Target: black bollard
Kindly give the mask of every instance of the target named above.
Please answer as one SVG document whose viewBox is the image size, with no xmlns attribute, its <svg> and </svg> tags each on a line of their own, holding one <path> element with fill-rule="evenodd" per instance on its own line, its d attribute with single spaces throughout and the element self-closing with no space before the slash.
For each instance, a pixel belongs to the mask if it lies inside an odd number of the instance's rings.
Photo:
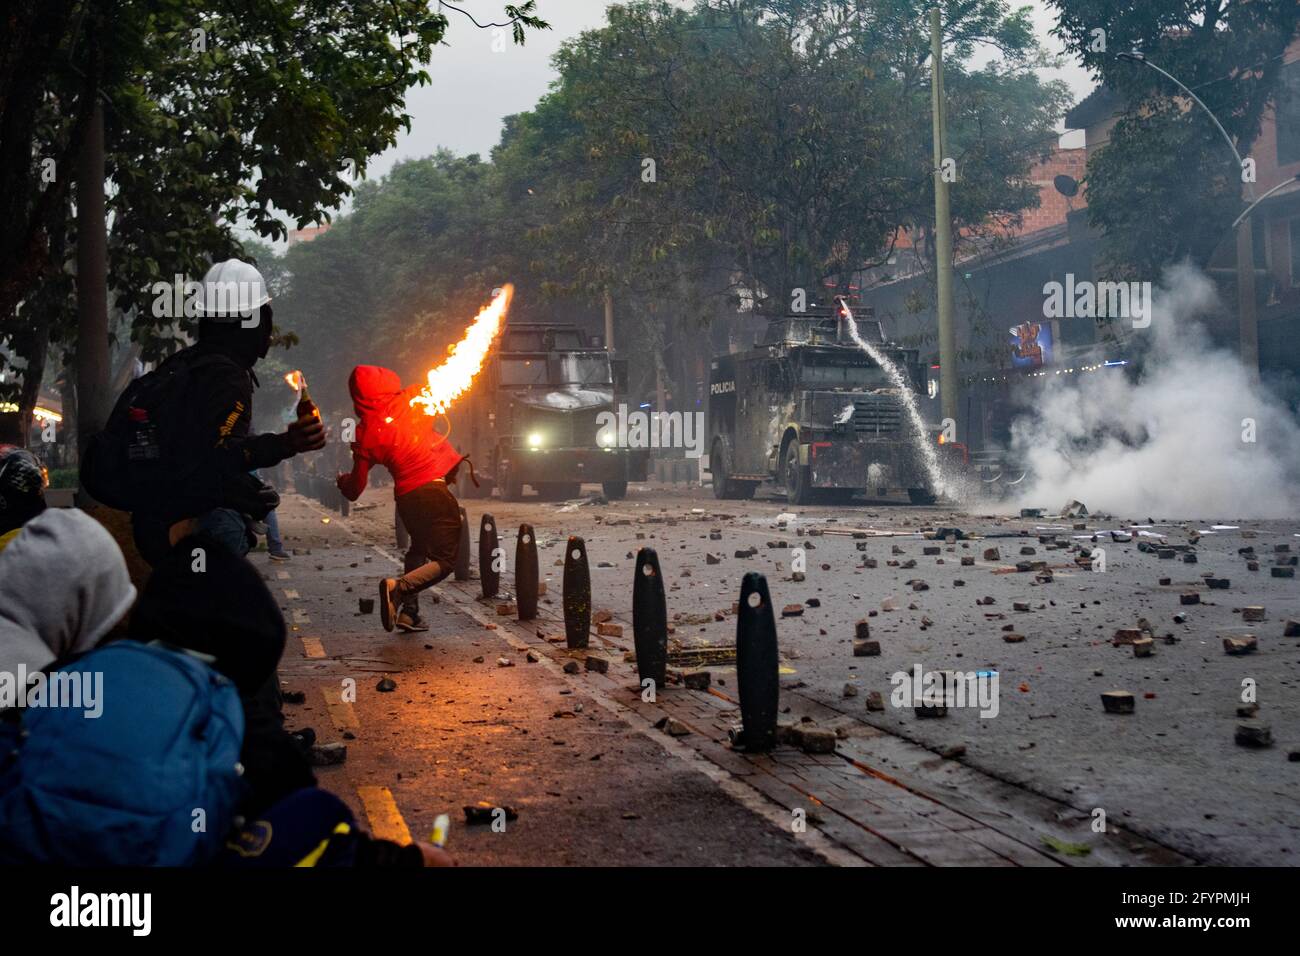
<svg viewBox="0 0 1300 956">
<path fill-rule="evenodd" d="M 481 519 L 479 541 L 479 568 L 483 597 L 487 598 L 495 596 L 499 591 L 500 575 L 499 571 L 494 569 L 495 552 L 498 548 L 498 535 L 492 514 L 484 513 Z"/>
<path fill-rule="evenodd" d="M 769 751 L 775 746 L 779 697 L 779 666 L 776 625 L 766 579 L 759 572 L 749 572 L 743 577 L 737 620 L 737 675 L 743 731 L 740 741 L 746 751 Z"/>
<path fill-rule="evenodd" d="M 454 579 L 458 581 L 469 580 L 471 576 L 470 565 L 470 554 L 471 542 L 467 515 L 464 507 L 459 507 L 460 521 L 460 535 L 454 569 Z"/>
<path fill-rule="evenodd" d="M 634 643 L 640 682 L 643 688 L 647 679 L 652 680 L 656 692 L 665 686 L 667 659 L 667 613 L 665 592 L 657 554 L 654 548 L 644 547 L 637 554 L 633 593 L 633 621 Z"/>
<path fill-rule="evenodd" d="M 532 620 L 537 617 L 539 574 L 538 556 L 535 533 L 531 525 L 525 523 L 520 525 L 517 540 L 515 556 L 515 585 L 517 614 L 520 621 Z"/>
<path fill-rule="evenodd" d="M 567 541 L 563 577 L 563 606 L 567 648 L 572 649 L 584 649 L 588 646 L 591 617 L 591 586 L 587 555 L 583 538 L 571 535 Z"/>
</svg>

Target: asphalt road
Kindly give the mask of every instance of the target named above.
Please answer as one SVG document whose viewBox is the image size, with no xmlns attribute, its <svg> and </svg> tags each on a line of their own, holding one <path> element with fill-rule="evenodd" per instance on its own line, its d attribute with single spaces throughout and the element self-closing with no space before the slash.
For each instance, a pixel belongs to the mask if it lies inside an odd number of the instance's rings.
<svg viewBox="0 0 1300 956">
<path fill-rule="evenodd" d="M 314 726 L 323 741 L 351 738 L 347 762 L 321 775 L 377 827 L 424 835 L 437 812 L 453 812 L 452 848 L 473 863 L 660 864 L 975 863 L 988 851 L 1000 862 L 1079 865 L 1178 862 L 1286 865 L 1300 853 L 1299 763 L 1287 758 L 1300 750 L 1299 637 L 1284 637 L 1285 620 L 1300 617 L 1300 581 L 1270 575 L 1274 561 L 1300 549 L 1299 528 L 1285 523 L 1151 516 L 1019 519 L 883 502 L 791 509 L 781 501 L 715 502 L 705 489 L 642 486 L 618 503 L 466 500 L 474 537 L 485 509 L 496 517 L 508 558 L 521 521 L 536 527 L 547 590 L 539 622 L 521 623 L 477 598 L 478 581 L 443 585 L 426 635 L 389 635 L 357 608 L 395 557 L 390 488 L 372 488 L 346 520 L 299 496 L 288 495 L 280 517 L 289 546 L 305 551 L 281 566 L 254 555 L 284 598 L 299 640 L 281 668 L 285 686 L 308 693 L 290 720 Z M 662 715 L 677 714 L 693 733 L 669 737 L 638 700 L 630 652 L 633 555 L 643 545 L 656 548 L 666 580 L 673 648 L 735 647 L 734 602 L 744 571 L 766 573 L 776 606 L 803 604 L 801 615 L 779 620 L 783 710 L 838 731 L 836 754 L 812 759 L 788 747 L 769 761 L 738 762 L 725 748 L 725 725 L 734 719 L 734 664 L 711 666 L 712 691 L 664 693 Z M 594 608 L 607 608 L 625 633 L 591 641 L 613 663 L 608 675 L 563 673 L 560 557 L 568 534 L 585 537 L 591 564 Z M 967 706 L 927 720 L 891 702 L 892 675 L 916 669 L 997 672 L 996 717 Z M 1273 745 L 1254 749 L 1235 742 L 1243 689 L 1252 685 Z M 461 807 L 480 803 L 519 810 L 503 833 L 462 823 Z M 1137 627 L 1142 617 L 1155 640 L 1151 657 L 1111 642 L 1116 630 Z M 1116 689 L 1134 694 L 1134 714 L 1105 714 L 1100 694 Z M 1181 548 L 1194 540 L 1195 564 L 1138 550 L 1139 541 Z M 1095 543 L 1106 550 L 1106 571 L 1081 569 L 1073 549 Z M 854 657 L 855 623 L 866 620 L 880 655 Z M 1259 640 L 1256 652 L 1225 655 L 1223 637 L 1248 633 Z M 347 678 L 357 681 L 356 703 L 343 707 L 326 697 Z M 940 527 L 959 528 L 965 539 L 949 543 L 922 537 Z M 957 815 L 937 834 L 934 805 Z M 1264 607 L 1263 622 L 1243 622 L 1244 606 Z M 1045 562 L 1051 581 L 1038 570 L 1016 571 L 1017 562 Z M 1241 547 L 1255 548 L 1260 570 L 1249 572 Z M 884 710 L 867 710 L 871 691 L 882 694 Z M 1205 575 L 1228 579 L 1227 589 L 1209 589 Z M 385 675 L 398 683 L 391 693 L 374 689 Z M 802 547 L 803 581 L 790 573 Z M 807 829 L 790 824 L 805 810 Z"/>
</svg>

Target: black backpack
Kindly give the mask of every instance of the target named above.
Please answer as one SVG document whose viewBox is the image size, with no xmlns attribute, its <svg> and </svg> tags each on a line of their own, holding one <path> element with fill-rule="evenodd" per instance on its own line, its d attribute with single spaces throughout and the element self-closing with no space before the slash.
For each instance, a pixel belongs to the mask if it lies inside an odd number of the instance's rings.
<svg viewBox="0 0 1300 956">
<path fill-rule="evenodd" d="M 211 449 L 203 437 L 191 386 L 196 372 L 233 361 L 221 354 L 185 349 L 163 362 L 158 368 L 131 382 L 118 399 L 103 430 L 90 439 L 81 460 L 81 483 L 93 498 L 111 507 L 130 512 L 171 511 L 195 514 L 223 504 L 222 478 L 212 466 Z"/>
</svg>

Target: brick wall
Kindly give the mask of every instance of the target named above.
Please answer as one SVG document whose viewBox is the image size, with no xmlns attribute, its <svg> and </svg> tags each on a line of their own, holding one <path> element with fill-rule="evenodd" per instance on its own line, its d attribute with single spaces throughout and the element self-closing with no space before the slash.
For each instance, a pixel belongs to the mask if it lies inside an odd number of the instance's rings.
<svg viewBox="0 0 1300 956">
<path fill-rule="evenodd" d="M 1058 193 L 1053 182 L 1055 176 L 1065 174 L 1081 181 L 1085 175 L 1088 154 L 1085 148 L 1067 149 L 1055 147 L 1048 159 L 1032 168 L 1029 174 L 1030 181 L 1038 187 L 1040 203 L 1038 208 L 1026 211 L 1023 215 L 1023 224 L 1013 235 L 1020 236 L 1065 223 L 1069 206 L 1065 197 Z M 1082 192 L 1069 201 L 1075 209 L 1086 208 L 1086 195 Z M 901 231 L 897 244 L 898 248 L 910 248 L 912 244 L 909 236 Z"/>
</svg>

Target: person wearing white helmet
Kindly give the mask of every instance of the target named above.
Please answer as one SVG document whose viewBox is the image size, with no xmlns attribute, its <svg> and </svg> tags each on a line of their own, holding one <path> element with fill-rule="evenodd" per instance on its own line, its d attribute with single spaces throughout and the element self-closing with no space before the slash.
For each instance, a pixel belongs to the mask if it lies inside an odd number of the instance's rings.
<svg viewBox="0 0 1300 956">
<path fill-rule="evenodd" d="M 203 530 L 220 539 L 237 554 L 246 554 L 255 540 L 250 530 L 250 517 L 261 519 L 276 497 L 274 491 L 249 474 L 259 468 L 273 466 L 292 456 L 325 447 L 325 429 L 320 421 L 307 419 L 292 422 L 282 433 L 251 434 L 253 393 L 258 383 L 252 367 L 267 354 L 271 340 L 273 315 L 269 290 L 259 270 L 245 261 L 230 259 L 213 265 L 204 277 L 200 294 L 200 317 L 197 343 L 171 356 L 151 375 L 167 374 L 176 363 L 186 364 L 185 395 L 171 404 L 183 404 L 186 420 L 180 432 L 193 437 L 183 454 L 174 453 L 184 474 L 173 500 L 160 500 L 146 513 L 133 513 L 136 542 L 143 556 L 153 564 L 165 554 L 173 540 L 192 530 Z"/>
</svg>

